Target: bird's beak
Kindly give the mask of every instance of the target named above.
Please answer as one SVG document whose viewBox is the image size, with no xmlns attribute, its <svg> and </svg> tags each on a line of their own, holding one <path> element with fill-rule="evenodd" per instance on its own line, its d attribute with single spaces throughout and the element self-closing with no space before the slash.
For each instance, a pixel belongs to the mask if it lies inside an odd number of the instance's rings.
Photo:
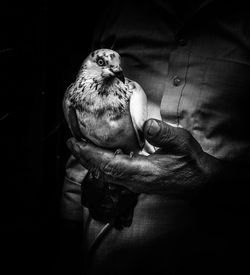
<svg viewBox="0 0 250 275">
<path fill-rule="evenodd" d="M 116 66 L 118 67 L 115 67 L 112 71 L 115 77 L 116 77 L 121 81 L 124 83 L 125 83 L 125 78 L 123 74 L 122 68 L 120 66 Z"/>
<path fill-rule="evenodd" d="M 125 78 L 122 71 L 119 71 L 115 73 L 115 76 L 124 83 L 125 83 Z"/>
</svg>

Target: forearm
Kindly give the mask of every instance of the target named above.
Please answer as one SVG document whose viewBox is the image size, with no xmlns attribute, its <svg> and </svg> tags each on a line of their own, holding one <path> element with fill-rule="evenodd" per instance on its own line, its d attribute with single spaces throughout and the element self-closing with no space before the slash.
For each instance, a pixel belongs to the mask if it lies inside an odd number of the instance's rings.
<svg viewBox="0 0 250 275">
<path fill-rule="evenodd" d="M 240 182 L 238 181 L 243 180 L 249 177 L 250 172 L 250 168 L 249 161 L 247 158 L 243 158 L 237 159 L 230 161 L 225 160 L 221 160 L 210 155 L 204 152 L 204 156 L 200 161 L 204 174 L 210 184 L 212 181 L 224 183 L 229 183 L 235 181 Z"/>
<path fill-rule="evenodd" d="M 191 165 L 184 165 L 185 169 L 181 169 L 182 163 L 179 164 L 180 168 L 178 170 L 178 164 L 175 165 L 176 169 L 172 172 L 166 167 L 159 173 L 161 176 L 150 183 L 145 180 L 141 180 L 141 188 L 148 191 L 144 193 L 172 194 L 176 194 L 182 196 L 186 196 L 196 194 L 213 194 L 213 196 L 221 196 L 236 193 L 242 193 L 242 190 L 250 189 L 248 186 L 248 182 L 250 182 L 250 168 L 249 161 L 243 158 L 232 161 L 221 160 L 204 152 L 194 161 L 190 160 L 190 163 L 195 162 Z"/>
<path fill-rule="evenodd" d="M 206 153 L 201 160 L 201 165 L 203 168 L 204 174 L 207 180 L 205 187 L 201 191 L 198 195 L 201 195 L 200 199 L 205 201 L 209 201 L 209 203 L 232 205 L 236 206 L 240 206 L 244 204 L 248 204 L 249 199 L 250 185 L 249 186 L 250 178 L 250 167 L 248 158 L 246 157 L 239 158 L 231 161 L 223 160 L 218 159 Z"/>
</svg>

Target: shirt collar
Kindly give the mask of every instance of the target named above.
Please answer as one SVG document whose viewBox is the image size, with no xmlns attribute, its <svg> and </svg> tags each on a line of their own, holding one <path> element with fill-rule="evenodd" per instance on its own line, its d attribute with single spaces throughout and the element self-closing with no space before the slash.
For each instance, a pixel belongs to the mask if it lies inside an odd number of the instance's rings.
<svg viewBox="0 0 250 275">
<path fill-rule="evenodd" d="M 187 16 L 185 20 L 181 20 L 171 6 L 168 2 L 169 1 L 161 0 L 155 0 L 156 3 L 163 8 L 170 14 L 181 24 L 185 24 L 199 12 L 205 8 L 212 2 L 214 2 L 214 0 L 205 0 L 192 12 Z"/>
</svg>

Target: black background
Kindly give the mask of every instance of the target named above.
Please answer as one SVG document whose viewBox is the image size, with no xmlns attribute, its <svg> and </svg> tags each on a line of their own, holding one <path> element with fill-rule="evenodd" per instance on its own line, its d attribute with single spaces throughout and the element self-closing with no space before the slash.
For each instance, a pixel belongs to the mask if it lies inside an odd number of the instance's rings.
<svg viewBox="0 0 250 275">
<path fill-rule="evenodd" d="M 57 274 L 75 274 L 74 266 L 70 267 L 76 258 L 72 247 L 67 247 L 61 233 L 60 206 L 60 199 L 64 173 L 64 169 L 69 153 L 65 143 L 70 135 L 62 113 L 62 98 L 65 90 L 74 78 L 83 60 L 90 51 L 93 31 L 103 8 L 107 4 L 94 1 L 63 1 L 59 2 L 39 1 L 11 1 L 1 6 L 0 13 L 0 70 L 1 79 L 0 103 L 1 147 L 0 151 L 1 163 L 1 210 L 0 214 L 1 224 L 0 240 L 1 254 L 1 269 L 5 270 L 2 274 L 11 274 L 23 272 L 27 274 L 41 274 L 53 272 Z M 64 259 L 70 259 L 67 264 Z"/>
</svg>

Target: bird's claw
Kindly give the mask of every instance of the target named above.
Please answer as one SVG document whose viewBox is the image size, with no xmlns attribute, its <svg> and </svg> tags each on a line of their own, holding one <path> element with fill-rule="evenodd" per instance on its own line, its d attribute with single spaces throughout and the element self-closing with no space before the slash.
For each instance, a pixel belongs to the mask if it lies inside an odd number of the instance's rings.
<svg viewBox="0 0 250 275">
<path fill-rule="evenodd" d="M 123 154 L 123 151 L 121 149 L 117 149 L 114 153 L 114 156 L 121 154 Z"/>
<path fill-rule="evenodd" d="M 85 143 L 87 143 L 87 140 L 85 138 L 81 138 L 81 140 Z"/>
<path fill-rule="evenodd" d="M 97 179 L 101 178 L 100 177 L 100 170 L 98 168 L 94 167 L 92 167 L 89 172 L 92 178 Z"/>
<path fill-rule="evenodd" d="M 132 150 L 129 155 L 129 158 L 133 158 L 134 154 L 134 152 Z"/>
</svg>

